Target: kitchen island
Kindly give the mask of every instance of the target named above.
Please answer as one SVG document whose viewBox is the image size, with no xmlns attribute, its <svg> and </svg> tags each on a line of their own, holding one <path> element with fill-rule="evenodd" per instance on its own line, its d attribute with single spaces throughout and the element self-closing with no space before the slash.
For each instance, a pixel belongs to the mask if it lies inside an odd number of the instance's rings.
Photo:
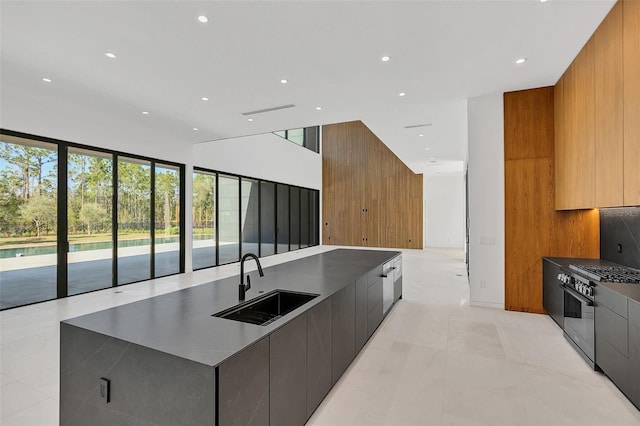
<svg viewBox="0 0 640 426">
<path fill-rule="evenodd" d="M 383 299 L 388 291 L 382 282 L 392 278 L 393 302 L 402 297 L 400 252 L 340 249 L 265 268 L 263 278 L 253 273 L 252 287 L 247 294 L 247 302 L 275 290 L 285 290 L 317 295 L 304 305 L 263 326 L 212 316 L 238 304 L 239 277 L 232 277 L 60 322 L 60 425 L 156 424 L 160 425 L 197 424 L 217 425 L 234 424 L 304 424 L 373 333 L 384 317 Z"/>
</svg>

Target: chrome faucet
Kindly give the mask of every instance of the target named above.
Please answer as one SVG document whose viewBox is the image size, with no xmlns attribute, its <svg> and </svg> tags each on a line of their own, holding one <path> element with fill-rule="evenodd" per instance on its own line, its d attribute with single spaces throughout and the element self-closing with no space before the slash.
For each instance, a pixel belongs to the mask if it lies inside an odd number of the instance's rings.
<svg viewBox="0 0 640 426">
<path fill-rule="evenodd" d="M 242 258 L 240 264 L 240 273 L 239 296 L 239 300 L 241 301 L 245 300 L 245 293 L 251 288 L 250 281 L 250 277 L 247 273 L 247 282 L 245 286 L 244 282 L 244 263 L 247 258 L 253 258 L 256 262 L 258 270 L 260 277 L 263 277 L 264 275 L 260 262 L 258 258 L 255 254 L 251 253 L 246 253 Z"/>
</svg>

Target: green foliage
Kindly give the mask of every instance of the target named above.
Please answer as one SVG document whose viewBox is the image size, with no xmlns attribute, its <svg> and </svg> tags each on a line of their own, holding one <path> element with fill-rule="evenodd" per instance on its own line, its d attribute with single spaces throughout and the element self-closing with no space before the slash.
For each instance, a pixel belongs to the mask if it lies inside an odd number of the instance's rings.
<svg viewBox="0 0 640 426">
<path fill-rule="evenodd" d="M 87 234 L 91 236 L 92 229 L 99 229 L 106 223 L 110 221 L 110 216 L 106 209 L 97 204 L 98 203 L 85 203 L 82 207 L 80 211 L 80 216 L 87 229 Z"/>
<path fill-rule="evenodd" d="M 30 199 L 20 207 L 20 214 L 25 221 L 32 224 L 36 230 L 36 236 L 40 237 L 42 231 L 46 229 L 55 229 L 56 217 L 56 202 L 53 198 L 45 196 L 39 196 Z"/>
</svg>

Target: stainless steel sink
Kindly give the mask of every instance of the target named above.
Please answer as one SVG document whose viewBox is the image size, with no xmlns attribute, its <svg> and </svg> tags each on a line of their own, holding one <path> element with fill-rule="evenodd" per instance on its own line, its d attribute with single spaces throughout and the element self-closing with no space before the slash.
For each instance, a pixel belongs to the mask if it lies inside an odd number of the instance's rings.
<svg viewBox="0 0 640 426">
<path fill-rule="evenodd" d="M 267 325 L 299 307 L 307 303 L 319 295 L 313 294 L 280 290 L 275 290 L 262 296 L 212 315 L 212 316 L 259 325 Z"/>
</svg>

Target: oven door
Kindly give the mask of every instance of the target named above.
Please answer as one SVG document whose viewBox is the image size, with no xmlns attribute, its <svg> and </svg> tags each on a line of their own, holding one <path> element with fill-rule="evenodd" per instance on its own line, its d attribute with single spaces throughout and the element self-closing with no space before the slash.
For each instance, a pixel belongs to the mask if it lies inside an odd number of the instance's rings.
<svg viewBox="0 0 640 426">
<path fill-rule="evenodd" d="M 595 330 L 593 301 L 592 301 L 568 286 L 560 285 L 564 292 L 564 308 L 563 327 L 565 335 L 583 354 L 591 365 L 594 365 L 595 357 L 595 348 L 594 330 Z"/>
</svg>

